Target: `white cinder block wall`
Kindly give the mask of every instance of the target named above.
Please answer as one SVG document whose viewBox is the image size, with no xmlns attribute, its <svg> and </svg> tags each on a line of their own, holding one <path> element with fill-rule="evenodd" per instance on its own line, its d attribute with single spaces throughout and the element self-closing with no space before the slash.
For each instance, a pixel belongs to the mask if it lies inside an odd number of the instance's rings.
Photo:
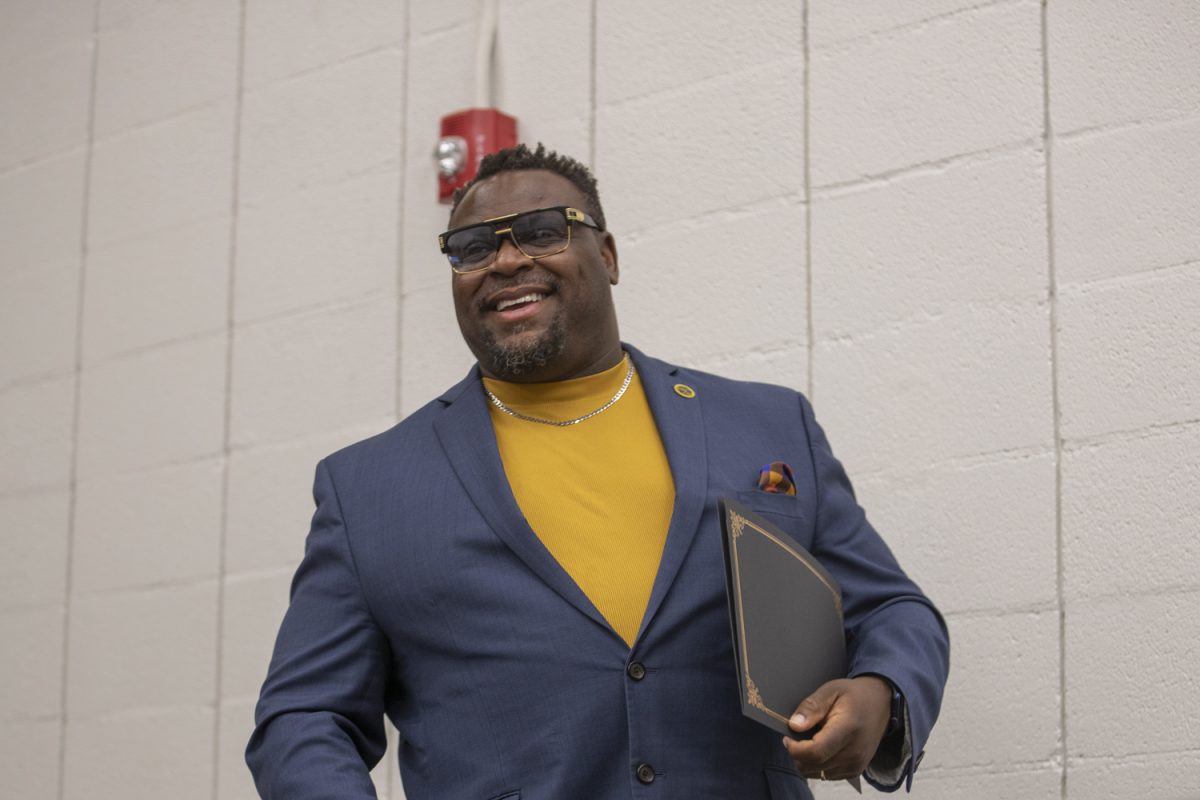
<svg viewBox="0 0 1200 800">
<path fill-rule="evenodd" d="M 617 295 L 624 336 L 659 356 L 736 376 L 784 383 L 809 392 L 878 527 L 947 614 L 955 649 L 946 706 L 913 791 L 924 798 L 1195 798 L 1200 779 L 1200 614 L 1200 6 L 1191 1 L 1002 0 L 682 2 L 503 0 L 496 58 L 496 103 L 519 117 L 522 133 L 594 164 L 624 267 Z M 248 799 L 254 793 L 241 759 L 255 697 L 311 513 L 310 478 L 320 455 L 393 423 L 458 378 L 471 361 L 453 323 L 446 268 L 433 244 L 447 211 L 436 203 L 431 152 L 441 115 L 472 104 L 478 0 L 60 0 L 7 0 L 0 9 L 0 797 Z M 376 772 L 381 797 L 404 797 L 391 756 Z M 842 786 L 819 786 L 820 798 L 850 797 Z"/>
</svg>

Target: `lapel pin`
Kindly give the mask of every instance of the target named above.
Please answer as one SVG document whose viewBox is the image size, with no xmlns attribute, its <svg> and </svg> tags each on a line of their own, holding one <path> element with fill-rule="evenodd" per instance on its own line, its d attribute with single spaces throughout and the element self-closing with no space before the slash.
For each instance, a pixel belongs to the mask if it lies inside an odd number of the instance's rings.
<svg viewBox="0 0 1200 800">
<path fill-rule="evenodd" d="M 696 396 L 695 390 L 691 387 L 685 384 L 679 383 L 681 384 L 675 384 L 673 388 L 676 394 L 684 398 L 690 399 Z"/>
</svg>

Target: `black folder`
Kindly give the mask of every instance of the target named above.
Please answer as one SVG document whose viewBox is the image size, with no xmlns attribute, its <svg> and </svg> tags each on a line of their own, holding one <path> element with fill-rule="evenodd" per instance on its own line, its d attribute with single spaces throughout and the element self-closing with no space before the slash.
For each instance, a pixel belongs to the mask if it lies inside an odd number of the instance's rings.
<svg viewBox="0 0 1200 800">
<path fill-rule="evenodd" d="M 847 668 L 840 587 L 820 563 L 791 536 L 734 499 L 718 499 L 722 525 L 727 593 L 743 715 L 791 738 L 808 738 L 812 733 L 796 734 L 788 726 L 788 720 L 801 701 L 825 682 L 846 676 Z M 858 789 L 858 778 L 849 781 Z"/>
</svg>

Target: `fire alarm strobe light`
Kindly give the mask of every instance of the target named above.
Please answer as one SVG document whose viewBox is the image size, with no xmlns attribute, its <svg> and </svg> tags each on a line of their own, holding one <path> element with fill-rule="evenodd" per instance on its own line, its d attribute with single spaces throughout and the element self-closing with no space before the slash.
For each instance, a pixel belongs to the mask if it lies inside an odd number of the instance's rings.
<svg viewBox="0 0 1200 800">
<path fill-rule="evenodd" d="M 516 119 L 494 108 L 474 108 L 460 111 L 443 117 L 441 121 L 441 135 L 433 155 L 437 165 L 440 203 L 449 203 L 455 190 L 470 181 L 476 174 L 484 156 L 517 144 Z"/>
</svg>

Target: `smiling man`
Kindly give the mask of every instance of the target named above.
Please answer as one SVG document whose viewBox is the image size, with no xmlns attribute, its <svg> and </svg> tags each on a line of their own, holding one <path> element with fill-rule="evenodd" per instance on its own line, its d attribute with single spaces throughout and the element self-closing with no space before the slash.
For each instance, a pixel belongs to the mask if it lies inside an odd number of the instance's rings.
<svg viewBox="0 0 1200 800">
<path fill-rule="evenodd" d="M 449 260 L 457 323 L 478 364 L 464 380 L 391 430 L 325 458 L 318 466 L 314 494 L 318 507 L 263 691 L 247 756 L 263 798 L 374 798 L 368 771 L 385 752 L 384 715 L 400 732 L 399 762 L 407 799 L 485 798 L 812 798 L 805 778 L 838 779 L 862 775 L 885 790 L 909 784 L 937 714 L 948 668 L 948 641 L 942 617 L 904 573 L 868 522 L 806 399 L 787 388 L 733 381 L 663 363 L 620 341 L 612 291 L 619 278 L 616 242 L 607 228 L 594 180 L 585 166 L 539 148 L 516 147 L 485 159 L 477 177 L 458 197 L 438 246 Z M 849 677 L 826 684 L 801 704 L 790 724 L 808 740 L 785 740 L 741 715 L 726 604 L 716 497 L 733 496 L 770 518 L 818 558 L 842 586 Z M 786 479 L 765 481 L 767 462 Z"/>
<path fill-rule="evenodd" d="M 448 255 L 455 274 L 452 287 L 459 328 L 485 375 L 525 382 L 557 381 L 592 374 L 618 363 L 622 352 L 611 288 L 619 278 L 614 238 L 586 211 L 588 199 L 568 178 L 547 170 L 504 171 L 477 182 L 461 198 L 451 216 L 452 229 L 441 237 L 443 251 Z M 508 230 L 505 247 L 495 231 Z"/>
</svg>

